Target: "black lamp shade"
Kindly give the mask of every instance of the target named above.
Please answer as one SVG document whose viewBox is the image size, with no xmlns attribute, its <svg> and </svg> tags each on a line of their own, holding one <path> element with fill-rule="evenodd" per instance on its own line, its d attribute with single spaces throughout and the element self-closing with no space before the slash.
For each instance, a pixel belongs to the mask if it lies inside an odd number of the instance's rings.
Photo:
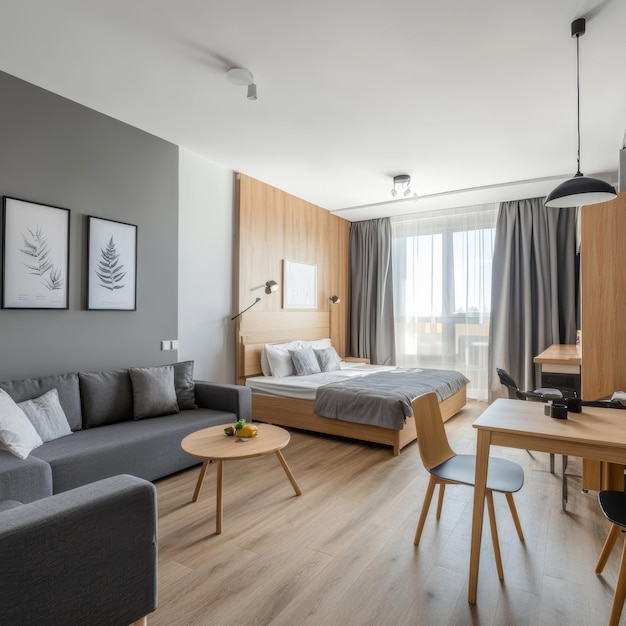
<svg viewBox="0 0 626 626">
<path fill-rule="evenodd" d="M 567 180 L 556 187 L 547 197 L 545 203 L 547 207 L 563 208 L 585 206 L 610 201 L 616 197 L 616 192 L 613 186 L 602 180 L 578 174 L 572 178 Z"/>
</svg>

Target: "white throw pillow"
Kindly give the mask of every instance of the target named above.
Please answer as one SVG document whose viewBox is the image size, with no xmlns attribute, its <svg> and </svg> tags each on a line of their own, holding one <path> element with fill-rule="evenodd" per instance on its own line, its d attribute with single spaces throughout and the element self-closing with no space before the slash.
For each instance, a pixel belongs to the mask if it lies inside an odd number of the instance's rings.
<svg viewBox="0 0 626 626">
<path fill-rule="evenodd" d="M 43 441 L 23 411 L 4 390 L 0 389 L 0 448 L 7 450 L 16 456 L 21 459 L 26 459 L 32 450 L 43 444 Z"/>
<path fill-rule="evenodd" d="M 315 349 L 323 349 L 331 347 L 331 338 L 324 338 L 319 340 L 307 341 L 303 341 L 305 340 L 300 341 L 301 347 L 309 347 Z"/>
<path fill-rule="evenodd" d="M 39 397 L 18 403 L 19 408 L 23 411 L 41 438 L 43 442 L 49 441 L 63 437 L 72 434 L 67 418 L 60 404 L 57 388 L 53 388 Z"/>
<path fill-rule="evenodd" d="M 294 341 L 282 344 L 265 344 L 265 351 L 270 369 L 271 375 L 275 377 L 283 377 L 295 375 L 295 371 L 289 350 L 297 350 L 302 348 L 300 341 Z"/>
</svg>

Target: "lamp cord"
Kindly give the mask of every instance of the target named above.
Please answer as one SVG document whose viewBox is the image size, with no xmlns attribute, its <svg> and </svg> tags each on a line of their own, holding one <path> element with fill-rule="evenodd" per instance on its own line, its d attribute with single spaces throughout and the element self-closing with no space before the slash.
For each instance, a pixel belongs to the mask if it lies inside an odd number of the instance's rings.
<svg viewBox="0 0 626 626">
<path fill-rule="evenodd" d="M 577 171 L 576 176 L 582 176 L 580 169 L 580 146 L 581 142 L 580 119 L 580 79 L 579 56 L 579 40 L 580 36 L 578 33 L 576 36 L 576 55 L 577 63 L 576 61 L 577 83 Z"/>
</svg>

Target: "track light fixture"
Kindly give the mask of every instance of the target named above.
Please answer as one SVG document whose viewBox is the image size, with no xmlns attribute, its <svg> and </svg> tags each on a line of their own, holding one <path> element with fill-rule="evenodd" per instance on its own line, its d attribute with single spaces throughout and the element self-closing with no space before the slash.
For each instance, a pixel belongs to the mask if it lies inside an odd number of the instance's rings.
<svg viewBox="0 0 626 626">
<path fill-rule="evenodd" d="M 602 180 L 585 176 L 580 172 L 580 84 L 579 39 L 586 31 L 586 22 L 585 18 L 580 18 L 571 23 L 571 36 L 576 38 L 576 63 L 577 85 L 577 171 L 573 178 L 567 180 L 556 187 L 546 198 L 545 206 L 560 208 L 575 207 L 594 204 L 609 201 L 616 197 L 616 192 L 613 186 Z"/>
<path fill-rule="evenodd" d="M 244 68 L 233 67 L 228 70 L 227 75 L 228 81 L 237 86 L 247 86 L 247 99 L 252 100 L 257 100 L 257 87 L 254 81 L 252 73 L 248 70 Z"/>
<path fill-rule="evenodd" d="M 398 186 L 404 197 L 409 197 L 412 193 L 410 188 L 411 176 L 406 174 L 401 174 L 393 177 L 393 187 L 390 194 L 394 197 L 398 194 Z"/>
</svg>

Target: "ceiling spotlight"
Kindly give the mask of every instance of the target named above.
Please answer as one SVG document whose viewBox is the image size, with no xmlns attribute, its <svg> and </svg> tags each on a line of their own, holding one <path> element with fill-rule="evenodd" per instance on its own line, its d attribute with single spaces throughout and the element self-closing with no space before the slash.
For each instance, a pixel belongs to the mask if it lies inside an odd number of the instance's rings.
<svg viewBox="0 0 626 626">
<path fill-rule="evenodd" d="M 577 87 L 577 170 L 576 174 L 556 187 L 546 198 L 545 206 L 550 207 L 562 208 L 584 206 L 609 201 L 616 197 L 616 192 L 613 186 L 602 180 L 582 175 L 580 168 L 580 75 L 579 52 L 579 39 L 586 31 L 586 22 L 585 18 L 580 18 L 571 23 L 571 36 L 576 38 L 576 65 Z"/>
<path fill-rule="evenodd" d="M 390 194 L 394 197 L 398 194 L 398 186 L 402 192 L 404 197 L 407 197 L 411 195 L 410 183 L 411 179 L 410 175 L 404 174 L 400 175 L 393 176 L 393 187 Z"/>
<path fill-rule="evenodd" d="M 237 86 L 247 86 L 247 98 L 250 100 L 257 100 L 257 87 L 254 81 L 252 73 L 248 70 L 244 68 L 232 67 L 227 72 L 227 77 L 228 81 Z"/>
</svg>

